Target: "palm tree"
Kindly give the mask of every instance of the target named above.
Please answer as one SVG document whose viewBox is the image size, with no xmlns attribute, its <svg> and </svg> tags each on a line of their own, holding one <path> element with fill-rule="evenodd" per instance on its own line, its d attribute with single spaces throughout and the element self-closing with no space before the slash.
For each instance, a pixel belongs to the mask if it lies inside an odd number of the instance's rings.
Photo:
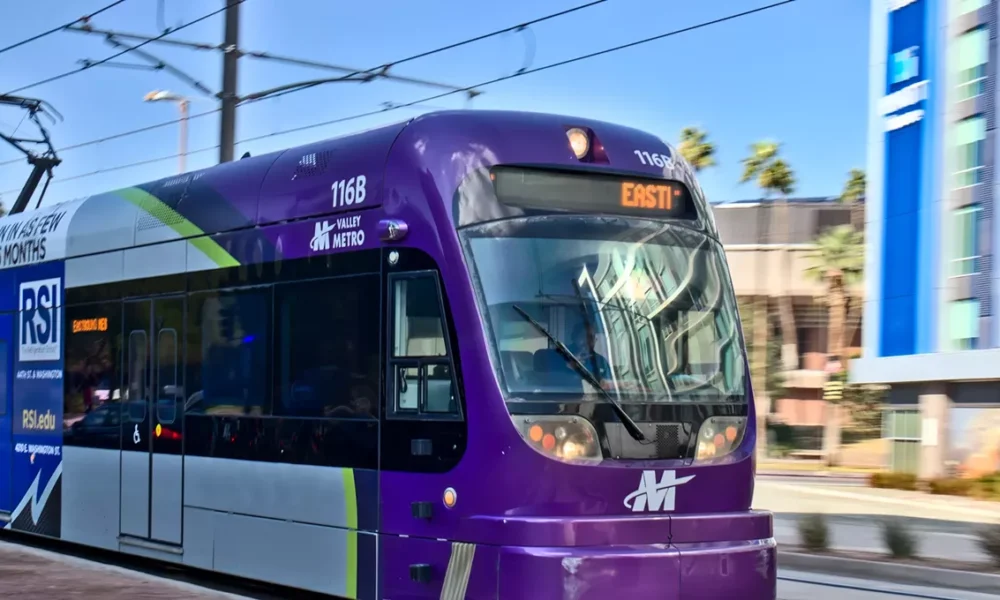
<svg viewBox="0 0 1000 600">
<path fill-rule="evenodd" d="M 852 168 L 849 173 L 847 181 L 839 199 L 841 203 L 846 204 L 851 206 L 851 224 L 857 231 L 863 233 L 863 226 L 864 208 L 862 204 L 866 193 L 866 175 L 864 170 L 856 168 Z"/>
<path fill-rule="evenodd" d="M 711 142 L 707 141 L 707 133 L 702 129 L 695 127 L 687 127 L 682 130 L 678 150 L 693 168 L 697 172 L 716 164 L 715 160 L 716 146 Z"/>
<path fill-rule="evenodd" d="M 755 180 L 764 193 L 765 198 L 777 193 L 782 200 L 786 235 L 787 233 L 787 196 L 793 192 L 795 181 L 794 176 L 788 164 L 778 156 L 779 148 L 778 143 L 763 141 L 751 145 L 749 156 L 742 161 L 744 167 L 740 182 L 745 183 Z M 758 326 L 754 328 L 754 355 L 751 362 L 757 394 L 755 394 L 755 405 L 758 418 L 758 455 L 767 456 L 766 424 L 769 411 L 768 362 L 769 297 L 767 293 L 758 295 L 754 320 Z M 797 348 L 792 301 L 787 291 L 787 279 L 790 268 L 787 251 L 783 248 L 785 287 L 780 299 L 780 316 L 783 333 L 782 364 L 785 370 L 792 367 L 792 356 L 797 361 Z M 757 262 L 758 267 L 757 280 L 762 283 L 766 278 L 759 252 Z M 763 204 L 758 212 L 758 225 L 765 213 Z"/>
<path fill-rule="evenodd" d="M 750 155 L 741 161 L 744 167 L 740 183 L 745 183 L 755 180 L 763 192 L 765 200 L 776 194 L 780 202 L 781 224 L 778 228 L 783 231 L 783 239 L 778 241 L 783 244 L 781 251 L 783 288 L 779 300 L 779 310 L 783 340 L 783 362 L 787 370 L 797 367 L 798 357 L 794 311 L 788 283 L 791 268 L 790 257 L 787 247 L 790 241 L 789 211 L 787 197 L 793 192 L 796 181 L 792 169 L 784 159 L 779 156 L 780 145 L 776 142 L 762 141 L 753 144 L 750 148 Z M 758 273 L 759 281 L 764 281 L 764 273 Z M 758 214 L 764 214 L 762 209 Z"/>
<path fill-rule="evenodd" d="M 829 330 L 828 353 L 839 360 L 845 368 L 847 364 L 846 341 L 844 334 L 846 330 L 847 300 L 850 287 L 862 279 L 864 264 L 864 243 L 861 234 L 848 224 L 828 229 L 815 240 L 816 248 L 808 255 L 812 265 L 806 269 L 806 275 L 825 284 L 829 315 Z"/>
<path fill-rule="evenodd" d="M 862 235 L 850 225 L 843 225 L 826 230 L 816 241 L 816 246 L 809 256 L 812 264 L 806 271 L 806 275 L 825 284 L 829 315 L 828 324 L 828 354 L 839 360 L 842 370 L 847 368 L 847 357 L 845 333 L 846 329 L 847 301 L 850 287 L 862 279 L 864 264 L 864 244 Z M 840 407 L 831 405 L 831 415 L 825 419 L 824 444 L 825 454 L 830 465 L 836 462 L 835 454 L 840 445 Z"/>
</svg>

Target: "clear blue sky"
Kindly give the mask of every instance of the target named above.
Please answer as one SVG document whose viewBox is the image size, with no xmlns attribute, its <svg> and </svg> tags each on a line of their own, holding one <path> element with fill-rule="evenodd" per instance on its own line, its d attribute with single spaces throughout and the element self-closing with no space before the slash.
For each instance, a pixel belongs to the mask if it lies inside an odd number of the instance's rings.
<svg viewBox="0 0 1000 600">
<path fill-rule="evenodd" d="M 799 180 L 796 196 L 838 195 L 849 169 L 865 164 L 869 0 L 800 0 L 795 4 L 571 65 L 490 86 L 472 104 L 473 108 L 529 110 L 579 115 L 640 127 L 675 142 L 682 126 L 703 126 L 717 145 L 719 166 L 703 173 L 703 186 L 713 202 L 758 197 L 752 185 L 739 186 L 740 160 L 754 140 L 778 139 Z M 247 0 L 243 5 L 243 47 L 364 69 L 573 6 L 581 0 L 435 0 L 429 3 L 406 0 Z M 50 101 L 65 115 L 65 122 L 50 128 L 58 148 L 176 117 L 175 105 L 142 103 L 142 96 L 153 89 L 167 89 L 197 98 L 200 94 L 167 73 L 101 67 L 21 93 Z M 534 27 L 534 67 L 767 4 L 769 0 L 610 0 L 604 4 Z M 239 109 L 238 140 L 379 108 L 383 102 L 407 102 L 434 94 L 434 90 L 389 82 L 328 85 Z M 521 36 L 511 34 L 400 66 L 397 73 L 466 86 L 513 72 L 522 66 L 525 44 Z M 75 67 L 80 58 L 100 59 L 116 51 L 95 36 L 63 32 L 0 55 L 0 94 Z M 66 153 L 56 174 L 65 177 L 177 153 L 178 134 L 174 126 Z M 0 30 L 0 47 L 104 6 L 108 0 L 36 0 L 6 3 Z M 464 108 L 465 99 L 457 96 L 423 106 L 239 145 L 237 156 L 248 150 L 255 155 L 404 119 L 437 108 Z M 45 204 L 50 204 L 176 173 L 176 158 L 51 185 Z M 241 60 L 240 94 L 333 73 L 245 58 Z M 216 90 L 222 85 L 220 55 L 151 44 L 144 47 Z M 94 26 L 156 35 L 156 0 L 130 0 L 95 19 Z M 166 24 L 174 27 L 222 6 L 223 0 L 165 0 Z M 190 150 L 210 147 L 218 142 L 218 116 L 191 121 Z M 179 39 L 219 43 L 223 32 L 221 15 L 174 34 Z M 0 167 L 0 192 L 21 187 L 27 166 Z M 215 150 L 190 155 L 189 170 L 213 165 L 218 158 Z M 22 117 L 17 109 L 0 108 L 0 128 L 9 133 Z M 216 107 L 212 97 L 194 101 L 193 113 Z M 10 148 L 1 147 L 0 161 L 18 157 Z M 18 132 L 33 132 L 27 123 Z M 119 60 L 139 63 L 137 56 Z M 2 197 L 8 206 L 15 195 Z"/>
</svg>

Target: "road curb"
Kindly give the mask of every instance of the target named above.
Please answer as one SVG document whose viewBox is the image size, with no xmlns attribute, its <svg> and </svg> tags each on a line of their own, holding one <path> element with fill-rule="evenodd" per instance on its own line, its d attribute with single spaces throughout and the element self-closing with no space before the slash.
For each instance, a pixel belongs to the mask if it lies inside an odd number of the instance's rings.
<svg viewBox="0 0 1000 600">
<path fill-rule="evenodd" d="M 789 551 L 778 550 L 778 567 L 792 570 L 875 580 L 898 584 L 921 585 L 992 594 L 1000 594 L 1000 575 L 920 566 L 908 564 L 899 564 Z"/>
</svg>

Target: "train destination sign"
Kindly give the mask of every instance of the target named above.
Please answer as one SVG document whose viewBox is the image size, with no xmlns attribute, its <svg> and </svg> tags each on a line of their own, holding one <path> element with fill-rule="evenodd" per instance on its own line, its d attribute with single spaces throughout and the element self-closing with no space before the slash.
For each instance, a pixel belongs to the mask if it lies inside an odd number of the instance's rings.
<svg viewBox="0 0 1000 600">
<path fill-rule="evenodd" d="M 104 332 L 108 330 L 108 319 L 105 317 L 100 317 L 98 318 L 76 319 L 73 320 L 71 325 L 72 329 L 72 333 L 99 332 Z"/>
<path fill-rule="evenodd" d="M 576 211 L 675 219 L 695 219 L 696 215 L 689 190 L 682 182 L 656 179 L 638 178 L 616 175 L 556 172 L 522 168 L 498 167 L 491 172 L 498 199 L 502 204 L 528 209 Z"/>
</svg>

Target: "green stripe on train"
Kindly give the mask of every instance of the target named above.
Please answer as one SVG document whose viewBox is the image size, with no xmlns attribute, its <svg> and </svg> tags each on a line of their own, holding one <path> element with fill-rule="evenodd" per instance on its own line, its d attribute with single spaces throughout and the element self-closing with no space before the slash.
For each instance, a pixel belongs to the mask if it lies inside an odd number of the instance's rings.
<svg viewBox="0 0 1000 600">
<path fill-rule="evenodd" d="M 239 262 L 216 242 L 209 237 L 199 228 L 172 208 L 144 190 L 134 187 L 119 190 L 115 193 L 169 227 L 203 253 L 220 267 L 228 267 L 239 266 Z"/>
<path fill-rule="evenodd" d="M 349 598 L 357 598 L 358 548 L 358 518 L 357 514 L 358 504 L 355 478 L 353 469 L 347 468 L 341 468 L 344 494 L 347 532 L 345 595 Z"/>
</svg>

